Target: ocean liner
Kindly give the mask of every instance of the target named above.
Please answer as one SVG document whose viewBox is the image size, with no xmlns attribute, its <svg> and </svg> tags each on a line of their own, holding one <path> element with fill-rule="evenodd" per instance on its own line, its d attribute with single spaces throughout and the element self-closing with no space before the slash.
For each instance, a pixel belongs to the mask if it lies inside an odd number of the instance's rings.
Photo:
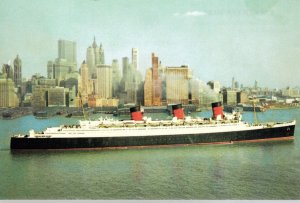
<svg viewBox="0 0 300 203">
<path fill-rule="evenodd" d="M 144 116 L 139 106 L 130 108 L 131 120 L 121 120 L 105 119 L 101 118 L 93 121 L 87 120 L 80 120 L 78 125 L 62 125 L 58 127 L 50 127 L 41 132 L 35 132 L 31 129 L 27 135 L 16 135 L 12 136 L 10 145 L 11 149 L 74 149 L 105 148 L 157 146 L 180 145 L 213 144 L 241 142 L 248 141 L 285 140 L 294 139 L 294 132 L 296 121 L 258 124 L 252 124 L 242 121 L 240 113 L 224 114 L 221 102 L 212 103 L 212 108 L 213 114 L 211 118 L 192 118 L 185 115 L 181 104 L 172 105 L 173 116 L 173 120 L 153 120 Z"/>
</svg>

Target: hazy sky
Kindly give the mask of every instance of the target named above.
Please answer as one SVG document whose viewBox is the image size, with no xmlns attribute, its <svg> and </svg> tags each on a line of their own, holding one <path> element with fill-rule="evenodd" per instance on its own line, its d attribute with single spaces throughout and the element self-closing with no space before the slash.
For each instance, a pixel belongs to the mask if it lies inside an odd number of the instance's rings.
<svg viewBox="0 0 300 203">
<path fill-rule="evenodd" d="M 155 52 L 165 66 L 178 66 L 186 64 L 192 68 L 194 76 L 206 82 L 210 80 L 219 80 L 222 85 L 230 85 L 232 76 L 245 86 L 253 86 L 256 79 L 259 86 L 279 87 L 294 86 L 300 86 L 300 1 L 296 0 L 112 0 L 0 0 L 0 64 L 12 61 L 18 53 L 23 63 L 23 76 L 28 77 L 37 72 L 46 75 L 47 61 L 57 58 L 57 43 L 58 39 L 77 41 L 78 68 L 85 58 L 87 47 L 91 45 L 95 35 L 98 44 L 102 42 L 105 52 L 105 59 L 107 64 L 111 64 L 111 59 L 118 58 L 121 65 L 121 58 L 125 56 L 131 57 L 131 47 L 137 47 L 140 51 L 140 70 L 144 76 L 146 68 L 151 67 L 151 53 Z"/>
</svg>

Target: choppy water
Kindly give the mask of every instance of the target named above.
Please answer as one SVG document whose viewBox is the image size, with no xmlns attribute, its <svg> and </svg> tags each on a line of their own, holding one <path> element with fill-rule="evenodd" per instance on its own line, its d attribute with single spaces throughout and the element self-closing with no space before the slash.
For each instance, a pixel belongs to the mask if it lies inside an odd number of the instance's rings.
<svg viewBox="0 0 300 203">
<path fill-rule="evenodd" d="M 0 120 L 0 199 L 300 199 L 300 109 L 292 109 L 288 110 L 271 110 L 264 113 L 258 113 L 259 121 L 280 121 L 296 119 L 298 123 L 296 129 L 294 141 L 282 141 L 259 143 L 249 143 L 226 145 L 215 145 L 159 148 L 108 150 L 62 151 L 25 151 L 13 153 L 9 150 L 9 139 L 12 134 L 26 132 L 32 128 L 41 130 L 48 126 L 55 126 L 61 124 L 77 122 L 74 118 L 55 117 L 45 120 L 38 120 L 31 116 L 22 117 L 15 120 Z M 252 121 L 252 113 L 244 113 L 245 120 Z M 201 112 L 200 116 L 210 116 L 211 112 Z"/>
</svg>

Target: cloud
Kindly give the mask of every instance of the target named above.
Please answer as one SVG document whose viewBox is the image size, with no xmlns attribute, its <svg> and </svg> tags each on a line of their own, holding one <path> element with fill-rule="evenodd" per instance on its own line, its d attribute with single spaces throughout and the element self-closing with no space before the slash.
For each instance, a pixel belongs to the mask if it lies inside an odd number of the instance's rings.
<svg viewBox="0 0 300 203">
<path fill-rule="evenodd" d="M 189 11 L 185 13 L 185 16 L 190 16 L 194 17 L 203 16 L 207 15 L 205 12 L 201 11 Z"/>
<path fill-rule="evenodd" d="M 183 14 L 177 12 L 173 14 L 173 16 L 177 16 L 190 17 L 198 17 L 207 15 L 207 13 L 202 11 L 189 11 L 185 13 L 181 13 Z"/>
</svg>

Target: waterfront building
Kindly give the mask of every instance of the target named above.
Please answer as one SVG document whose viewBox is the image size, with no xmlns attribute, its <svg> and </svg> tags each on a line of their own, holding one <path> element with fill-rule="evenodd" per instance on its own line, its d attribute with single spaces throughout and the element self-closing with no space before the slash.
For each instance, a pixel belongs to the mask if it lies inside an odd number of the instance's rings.
<svg viewBox="0 0 300 203">
<path fill-rule="evenodd" d="M 31 88 L 32 92 L 31 103 L 32 107 L 37 108 L 42 108 L 48 106 L 47 92 L 49 88 L 55 87 L 56 85 L 56 80 L 54 79 L 49 79 L 39 75 L 33 75 L 31 81 Z"/>
<path fill-rule="evenodd" d="M 95 95 L 96 95 L 100 98 L 112 98 L 112 70 L 111 66 L 107 65 L 103 65 L 99 64 L 100 65 L 97 65 L 96 75 L 97 77 L 95 87 Z"/>
<path fill-rule="evenodd" d="M 190 90 L 189 86 L 189 82 L 192 77 L 191 74 L 191 69 L 187 66 L 182 66 L 180 67 L 167 67 L 165 71 L 166 85 L 166 99 L 168 104 L 180 103 L 185 104 L 189 104 L 189 94 Z"/>
<path fill-rule="evenodd" d="M 132 60 L 133 68 L 136 70 L 140 69 L 139 68 L 139 53 L 138 48 L 132 48 Z"/>
<path fill-rule="evenodd" d="M 79 73 L 75 71 L 67 74 L 66 73 L 65 79 L 66 80 L 62 81 L 61 86 L 68 89 L 69 91 L 69 100 L 67 101 L 69 106 L 72 107 L 76 106 L 76 100 L 78 100 L 79 87 L 81 86 L 81 77 Z"/>
<path fill-rule="evenodd" d="M 147 70 L 146 73 L 145 81 L 144 86 L 144 105 L 147 106 L 161 106 L 162 102 L 162 82 L 159 74 L 158 65 L 158 56 L 157 58 L 153 52 L 152 54 L 152 67 Z"/>
<path fill-rule="evenodd" d="M 237 104 L 242 103 L 242 104 L 249 103 L 248 94 L 244 91 L 241 91 L 237 92 Z"/>
<path fill-rule="evenodd" d="M 19 55 L 18 54 L 14 60 L 14 79 L 15 87 L 21 87 L 22 85 L 22 62 L 20 58 L 19 59 Z"/>
<path fill-rule="evenodd" d="M 298 97 L 300 96 L 299 91 L 299 89 L 295 88 L 288 87 L 284 89 L 282 89 L 282 96 L 285 97 Z"/>
<path fill-rule="evenodd" d="M 10 78 L 6 78 L 5 74 L 4 76 L 3 74 L 2 77 L 0 79 L 0 107 L 18 107 L 19 105 L 19 99 L 16 93 L 15 89 L 15 85 L 12 79 Z"/>
<path fill-rule="evenodd" d="M 47 106 L 47 97 L 46 93 L 48 89 L 48 87 L 41 85 L 36 85 L 32 90 L 32 99 L 31 104 L 33 108 L 42 108 Z"/>
<path fill-rule="evenodd" d="M 31 106 L 32 94 L 33 93 L 27 93 L 24 95 L 23 106 L 26 107 L 30 107 Z"/>
<path fill-rule="evenodd" d="M 237 103 L 237 91 L 235 90 L 231 90 L 227 89 L 223 91 L 223 103 L 227 105 L 236 105 Z"/>
<path fill-rule="evenodd" d="M 89 95 L 88 100 L 88 106 L 93 108 L 96 107 L 118 107 L 119 103 L 119 99 L 113 98 L 102 98 L 96 95 Z"/>
<path fill-rule="evenodd" d="M 97 65 L 101 65 L 105 64 L 104 50 L 102 46 L 102 44 L 101 43 L 99 48 L 97 44 L 94 36 L 94 42 L 93 40 L 92 46 L 91 46 L 87 48 L 86 57 L 86 61 L 89 71 L 89 77 L 92 78 L 96 78 L 96 75 Z"/>
<path fill-rule="evenodd" d="M 49 88 L 46 93 L 48 102 L 47 101 L 47 106 L 51 107 L 56 106 L 66 106 L 66 97 L 68 90 L 67 88 L 61 87 L 55 87 L 53 88 Z"/>
</svg>

